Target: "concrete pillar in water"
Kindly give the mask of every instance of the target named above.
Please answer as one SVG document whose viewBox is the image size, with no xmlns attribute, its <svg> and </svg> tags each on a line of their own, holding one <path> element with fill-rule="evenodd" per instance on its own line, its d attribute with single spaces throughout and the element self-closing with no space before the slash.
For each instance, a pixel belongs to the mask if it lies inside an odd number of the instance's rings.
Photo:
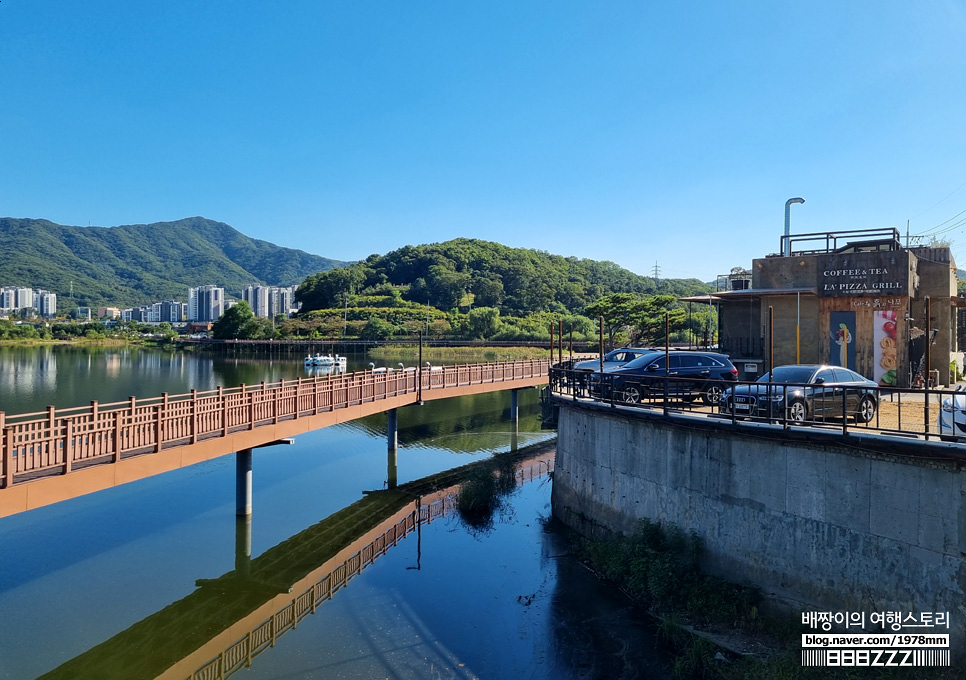
<svg viewBox="0 0 966 680">
<path fill-rule="evenodd" d="M 387 413 L 387 442 L 388 450 L 396 450 L 398 447 L 398 439 L 397 430 L 398 426 L 397 409 L 390 409 Z"/>
<path fill-rule="evenodd" d="M 517 389 L 511 389 L 511 404 L 510 408 L 511 428 L 511 451 L 516 451 L 518 447 L 519 413 L 519 397 Z"/>
<path fill-rule="evenodd" d="M 236 515 L 240 517 L 250 516 L 252 512 L 252 486 L 253 452 L 251 448 L 236 451 Z"/>
<path fill-rule="evenodd" d="M 511 394 L 510 417 L 512 422 L 517 425 L 519 421 L 519 400 L 518 389 L 510 390 Z"/>
<path fill-rule="evenodd" d="M 392 409 L 387 412 L 387 449 L 388 453 L 387 460 L 387 486 L 391 489 L 396 488 L 397 484 L 397 461 L 398 439 L 398 421 L 396 409 Z"/>
<path fill-rule="evenodd" d="M 250 575 L 252 543 L 252 518 L 250 513 L 249 515 L 236 517 L 235 550 L 235 569 L 236 573 L 246 577 Z"/>
</svg>

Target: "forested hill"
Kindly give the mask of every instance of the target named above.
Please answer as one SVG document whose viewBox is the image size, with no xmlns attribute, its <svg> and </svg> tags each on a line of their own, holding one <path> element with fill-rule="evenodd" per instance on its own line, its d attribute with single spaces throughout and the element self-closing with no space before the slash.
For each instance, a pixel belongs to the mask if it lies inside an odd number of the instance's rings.
<svg viewBox="0 0 966 680">
<path fill-rule="evenodd" d="M 449 311 L 471 302 L 475 306 L 494 307 L 511 314 L 525 314 L 544 311 L 559 312 L 577 312 L 600 297 L 612 293 L 662 293 L 679 296 L 709 292 L 708 285 L 696 279 L 663 279 L 659 281 L 635 274 L 611 262 L 559 256 L 536 250 L 509 247 L 493 242 L 462 238 L 441 243 L 404 247 L 384 255 L 372 255 L 364 261 L 341 269 L 310 276 L 296 294 L 303 303 L 302 312 L 341 306 L 343 293 L 384 294 L 394 289 L 403 299 Z"/>
<path fill-rule="evenodd" d="M 49 290 L 58 294 L 61 310 L 69 306 L 130 306 L 170 299 L 186 301 L 188 288 L 211 284 L 223 286 L 227 295 L 240 296 L 242 287 L 253 282 L 282 286 L 297 285 L 310 275 L 347 264 L 342 262 L 250 238 L 226 224 L 198 217 L 171 222 L 111 227 L 87 227 L 65 226 L 38 219 L 0 218 L 0 286 L 20 286 Z M 72 287 L 73 301 L 68 298 Z"/>
</svg>

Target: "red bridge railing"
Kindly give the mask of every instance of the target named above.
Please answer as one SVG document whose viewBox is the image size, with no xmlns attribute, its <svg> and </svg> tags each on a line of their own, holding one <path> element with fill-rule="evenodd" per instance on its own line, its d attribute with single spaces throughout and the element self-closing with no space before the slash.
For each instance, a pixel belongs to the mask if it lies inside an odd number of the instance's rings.
<svg viewBox="0 0 966 680">
<path fill-rule="evenodd" d="M 515 381 L 549 376 L 549 360 L 535 360 L 435 367 L 421 370 L 411 369 L 389 372 L 364 372 L 290 380 L 206 391 L 139 399 L 132 397 L 128 401 L 59 409 L 52 406 L 41 412 L 11 415 L 0 412 L 0 489 L 49 474 L 64 474 L 90 465 L 114 462 L 130 456 L 148 453 L 293 419 L 428 390 Z"/>
</svg>

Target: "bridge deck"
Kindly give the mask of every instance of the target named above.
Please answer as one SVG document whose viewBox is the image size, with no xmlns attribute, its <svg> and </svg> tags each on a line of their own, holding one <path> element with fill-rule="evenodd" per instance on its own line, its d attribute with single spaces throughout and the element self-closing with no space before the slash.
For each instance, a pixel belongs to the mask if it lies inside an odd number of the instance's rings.
<svg viewBox="0 0 966 680">
<path fill-rule="evenodd" d="M 385 373 L 361 372 L 230 388 L 171 396 L 166 394 L 151 398 L 63 409 L 48 408 L 45 412 L 14 415 L 0 414 L 0 517 L 32 509 L 325 427 L 422 401 L 546 384 L 551 362 L 545 360 L 460 365 Z"/>
</svg>

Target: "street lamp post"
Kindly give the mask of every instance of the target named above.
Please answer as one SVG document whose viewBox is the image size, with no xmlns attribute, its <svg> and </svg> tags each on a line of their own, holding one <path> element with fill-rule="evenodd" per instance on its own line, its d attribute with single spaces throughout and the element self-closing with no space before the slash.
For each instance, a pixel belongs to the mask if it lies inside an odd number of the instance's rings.
<svg viewBox="0 0 966 680">
<path fill-rule="evenodd" d="M 790 247 L 788 243 L 788 239 L 790 235 L 790 205 L 796 203 L 801 204 L 805 203 L 805 199 L 800 197 L 795 197 L 787 200 L 785 204 L 784 235 L 782 243 L 782 256 L 790 256 Z"/>
<path fill-rule="evenodd" d="M 791 251 L 789 239 L 790 235 L 790 206 L 795 203 L 802 204 L 806 201 L 801 197 L 795 197 L 787 200 L 785 204 L 784 237 L 782 241 L 782 255 L 787 257 L 791 255 Z M 798 294 L 798 306 L 796 326 L 796 363 L 800 363 L 800 291 Z"/>
</svg>

